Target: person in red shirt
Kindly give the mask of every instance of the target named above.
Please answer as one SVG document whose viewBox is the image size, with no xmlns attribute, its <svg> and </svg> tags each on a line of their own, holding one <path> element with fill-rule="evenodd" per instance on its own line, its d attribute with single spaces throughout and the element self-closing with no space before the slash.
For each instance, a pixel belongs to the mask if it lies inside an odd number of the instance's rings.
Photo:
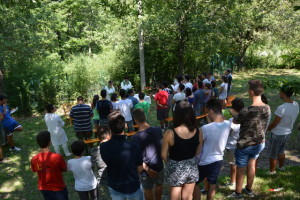
<svg viewBox="0 0 300 200">
<path fill-rule="evenodd" d="M 68 193 L 63 177 L 62 172 L 67 172 L 67 167 L 66 163 L 63 158 L 60 154 L 50 152 L 50 143 L 51 145 L 50 133 L 47 131 L 43 131 L 37 134 L 37 142 L 41 149 L 40 152 L 31 159 L 31 170 L 38 173 L 38 190 L 40 190 L 45 200 L 68 200 Z"/>
<path fill-rule="evenodd" d="M 157 120 L 161 121 L 160 122 L 161 128 L 164 129 L 164 125 L 165 119 L 166 119 L 168 115 L 167 111 L 168 105 L 168 94 L 167 92 L 163 90 L 163 86 L 160 84 L 158 84 L 157 87 L 158 92 L 155 96 L 155 98 L 157 109 Z"/>
</svg>

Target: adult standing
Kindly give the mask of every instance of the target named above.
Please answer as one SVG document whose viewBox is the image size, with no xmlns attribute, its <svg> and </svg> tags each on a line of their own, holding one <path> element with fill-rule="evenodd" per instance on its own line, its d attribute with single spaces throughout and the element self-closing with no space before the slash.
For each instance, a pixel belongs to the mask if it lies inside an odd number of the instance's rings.
<svg viewBox="0 0 300 200">
<path fill-rule="evenodd" d="M 285 154 L 284 152 L 286 144 L 290 136 L 295 122 L 299 113 L 299 106 L 297 102 L 292 100 L 291 97 L 294 92 L 294 88 L 288 85 L 283 85 L 280 89 L 279 97 L 285 102 L 277 108 L 275 112 L 275 118 L 273 122 L 269 125 L 268 130 L 271 131 L 270 148 L 269 156 L 270 158 L 270 171 L 267 173 L 271 175 L 276 173 L 276 164 L 278 159 L 279 166 L 279 170 L 284 170 Z"/>
<path fill-rule="evenodd" d="M 184 91 L 185 87 L 182 83 L 180 83 L 176 94 L 174 95 L 172 101 L 173 111 L 175 110 L 175 106 L 177 102 L 181 101 L 186 99 L 186 95 Z"/>
<path fill-rule="evenodd" d="M 77 97 L 77 105 L 73 106 L 70 112 L 70 116 L 73 120 L 73 124 L 76 135 L 76 136 L 79 140 L 90 139 L 92 136 L 92 128 L 91 119 L 93 116 L 93 112 L 90 106 L 85 104 L 84 105 L 84 100 L 82 96 L 78 96 L 80 97 Z"/>
<path fill-rule="evenodd" d="M 228 85 L 227 96 L 229 96 L 231 88 L 232 80 L 232 71 L 229 67 L 225 72 L 225 74 L 228 80 Z"/>
<path fill-rule="evenodd" d="M 173 92 L 176 93 L 178 92 L 179 85 L 182 84 L 182 83 L 184 79 L 182 75 L 178 75 L 176 78 L 176 83 L 173 89 Z"/>
<path fill-rule="evenodd" d="M 194 92 L 195 102 L 194 111 L 196 116 L 200 116 L 204 107 L 205 103 L 204 104 L 205 94 L 203 88 L 203 83 L 201 80 L 197 82 L 198 86 L 197 88 L 199 88 Z"/>
<path fill-rule="evenodd" d="M 191 82 L 190 81 L 190 76 L 189 75 L 185 75 L 184 82 L 185 80 L 185 85 L 184 83 L 185 87 L 186 88 L 190 88 L 192 91 L 193 87 L 193 86 Z"/>
<path fill-rule="evenodd" d="M 119 111 L 115 111 L 109 115 L 108 120 L 108 125 L 112 133 L 112 137 L 108 142 L 101 143 L 100 148 L 101 157 L 107 166 L 108 181 L 108 185 L 111 197 L 114 200 L 123 200 L 127 199 L 131 200 L 135 199 L 140 200 L 144 200 L 143 192 L 141 188 L 139 177 L 139 173 L 143 171 L 143 160 L 141 151 L 139 145 L 133 142 L 126 140 L 125 129 L 125 119 Z"/>
<path fill-rule="evenodd" d="M 106 99 L 110 101 L 111 100 L 111 96 L 115 91 L 115 89 L 113 85 L 113 81 L 111 79 L 109 82 L 108 80 L 108 85 L 104 87 L 106 88 L 104 88 L 107 92 L 107 94 Z"/>
<path fill-rule="evenodd" d="M 227 198 L 234 199 L 239 199 L 243 198 L 242 191 L 250 197 L 254 197 L 255 195 L 252 189 L 253 184 L 256 171 L 256 160 L 259 156 L 260 152 L 264 149 L 265 145 L 265 135 L 271 115 L 270 108 L 268 105 L 262 102 L 261 96 L 264 90 L 262 81 L 258 80 L 250 80 L 248 83 L 249 87 L 248 90 L 249 96 L 252 101 L 252 105 L 244 108 L 240 111 L 238 115 L 234 117 L 233 122 L 235 124 L 240 124 L 240 133 L 239 138 L 237 141 L 237 148 L 235 151 L 236 163 L 237 169 L 236 188 L 235 192 Z M 243 185 L 244 177 L 244 173 L 247 167 L 247 183 L 244 189 L 242 189 Z"/>
<path fill-rule="evenodd" d="M 138 99 L 134 97 L 135 93 L 133 89 L 129 89 L 127 93 L 128 93 L 128 95 L 127 99 L 130 99 L 132 101 L 133 105 L 133 107 L 140 102 L 139 101 Z"/>
<path fill-rule="evenodd" d="M 107 124 L 107 118 L 109 114 L 113 111 L 113 107 L 112 102 L 106 99 L 107 93 L 107 92 L 104 88 L 101 92 L 101 95 L 102 99 L 96 102 L 96 108 L 99 114 L 100 121 L 100 125 L 104 125 Z"/>
<path fill-rule="evenodd" d="M 127 91 L 133 87 L 130 81 L 129 82 L 129 77 L 127 76 L 126 75 L 124 79 L 121 83 L 121 89 L 125 90 L 126 91 Z"/>
<path fill-rule="evenodd" d="M 199 178 L 199 174 L 197 166 L 197 156 L 201 150 L 201 146 L 203 139 L 199 133 L 196 123 L 195 115 L 191 105 L 186 101 L 181 101 L 176 104 L 176 108 L 174 112 L 173 122 L 174 126 L 174 130 L 167 130 L 164 136 L 163 140 L 162 151 L 161 155 L 163 160 L 166 164 L 166 180 L 170 186 L 170 199 L 192 199 L 195 185 Z"/>
<path fill-rule="evenodd" d="M 163 86 L 160 84 L 158 84 L 157 87 L 158 93 L 156 93 L 155 98 L 156 104 L 157 116 L 157 120 L 161 121 L 160 122 L 160 125 L 163 130 L 164 128 L 164 124 L 166 117 L 167 119 L 168 102 L 168 94 L 167 92 L 163 90 Z"/>
<path fill-rule="evenodd" d="M 220 87 L 219 96 L 219 98 L 222 104 L 223 108 L 225 108 L 226 103 L 226 99 L 228 95 L 228 88 L 229 90 L 228 80 L 227 76 L 222 76 L 222 80 L 223 82 Z"/>
<path fill-rule="evenodd" d="M 134 131 L 133 130 L 133 122 L 132 118 L 131 111 L 133 107 L 132 101 L 130 99 L 126 99 L 126 91 L 123 89 L 121 89 L 120 92 L 121 99 L 117 105 L 117 109 L 120 110 L 125 119 L 128 128 L 128 132 Z"/>
</svg>

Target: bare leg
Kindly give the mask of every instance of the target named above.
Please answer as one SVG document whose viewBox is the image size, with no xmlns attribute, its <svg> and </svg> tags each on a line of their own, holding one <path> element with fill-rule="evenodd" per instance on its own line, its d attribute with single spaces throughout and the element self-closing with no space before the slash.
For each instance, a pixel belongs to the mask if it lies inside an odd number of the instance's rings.
<svg viewBox="0 0 300 200">
<path fill-rule="evenodd" d="M 11 136 L 7 136 L 7 140 L 11 148 L 14 148 L 15 147 L 14 138 L 13 140 L 13 135 L 9 135 Z"/>
<path fill-rule="evenodd" d="M 164 128 L 164 120 L 160 120 L 160 125 L 163 130 Z"/>
<path fill-rule="evenodd" d="M 200 190 L 199 185 L 195 185 L 193 193 L 193 200 L 201 200 L 201 194 Z"/>
<path fill-rule="evenodd" d="M 182 187 L 170 187 L 170 199 L 173 200 L 181 200 Z"/>
<path fill-rule="evenodd" d="M 161 200 L 162 196 L 163 189 L 163 185 L 156 185 L 155 189 L 154 187 L 154 192 L 155 200 Z"/>
<path fill-rule="evenodd" d="M 209 184 L 208 182 L 208 187 L 207 200 L 212 200 L 214 198 L 216 191 L 216 184 Z"/>
<path fill-rule="evenodd" d="M 18 132 L 23 131 L 23 128 L 24 127 L 20 126 L 13 131 L 16 132 L 14 131 Z"/>
<path fill-rule="evenodd" d="M 275 159 L 270 158 L 270 172 L 274 172 L 276 168 L 276 166 L 277 160 Z"/>
<path fill-rule="evenodd" d="M 283 167 L 284 166 L 285 158 L 285 154 L 284 153 L 282 154 L 278 154 L 279 168 Z"/>
<path fill-rule="evenodd" d="M 184 184 L 182 190 L 182 195 L 181 193 L 182 197 L 182 200 L 192 200 L 193 198 L 193 192 L 195 185 L 195 183 L 192 183 L 188 184 Z"/>
<path fill-rule="evenodd" d="M 151 189 L 144 189 L 144 192 L 145 200 L 154 200 L 155 198 L 153 194 L 153 190 Z"/>
<path fill-rule="evenodd" d="M 249 159 L 247 169 L 247 183 L 246 187 L 248 190 L 252 190 L 252 186 L 253 184 L 256 171 L 256 159 Z"/>
<path fill-rule="evenodd" d="M 0 146 L 0 162 L 3 158 L 3 155 L 2 146 Z"/>
<path fill-rule="evenodd" d="M 230 165 L 230 182 L 232 183 L 236 183 L 236 175 L 237 167 L 234 165 Z"/>
<path fill-rule="evenodd" d="M 244 178 L 245 167 L 237 167 L 237 171 L 236 182 L 236 193 L 241 193 L 242 191 L 243 184 Z"/>
<path fill-rule="evenodd" d="M 209 184 L 206 177 L 204 180 L 204 187 L 207 192 L 209 188 Z"/>
</svg>

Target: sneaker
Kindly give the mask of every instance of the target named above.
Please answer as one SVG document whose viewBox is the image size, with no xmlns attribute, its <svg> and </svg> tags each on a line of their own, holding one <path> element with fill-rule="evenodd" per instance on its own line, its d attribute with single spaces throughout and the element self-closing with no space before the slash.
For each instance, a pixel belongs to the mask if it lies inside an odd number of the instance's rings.
<svg viewBox="0 0 300 200">
<path fill-rule="evenodd" d="M 230 189 L 231 190 L 235 190 L 236 184 L 237 183 L 226 182 L 228 183 L 226 183 L 222 185 L 221 186 L 221 187 L 225 187 Z"/>
<path fill-rule="evenodd" d="M 286 170 L 284 166 L 280 168 L 277 168 L 281 171 L 285 171 Z"/>
<path fill-rule="evenodd" d="M 245 186 L 245 189 L 244 187 L 242 191 L 246 194 L 251 198 L 255 197 L 255 195 L 253 191 L 254 190 L 248 190 Z"/>
<path fill-rule="evenodd" d="M 200 190 L 201 194 L 206 195 L 207 194 L 207 190 L 203 189 Z"/>
<path fill-rule="evenodd" d="M 227 196 L 227 199 L 244 199 L 244 196 L 242 194 L 238 194 L 235 192 L 234 191 L 231 195 Z"/>
<path fill-rule="evenodd" d="M 14 148 L 11 148 L 8 150 L 12 152 L 15 151 L 18 152 L 16 151 L 21 151 L 21 148 L 19 148 L 15 146 Z"/>
<path fill-rule="evenodd" d="M 272 171 L 268 171 L 267 170 L 266 175 L 275 175 L 276 173 L 276 171 L 270 172 Z"/>
<path fill-rule="evenodd" d="M 73 154 L 70 153 L 66 154 L 66 157 L 68 157 L 72 155 Z"/>
</svg>

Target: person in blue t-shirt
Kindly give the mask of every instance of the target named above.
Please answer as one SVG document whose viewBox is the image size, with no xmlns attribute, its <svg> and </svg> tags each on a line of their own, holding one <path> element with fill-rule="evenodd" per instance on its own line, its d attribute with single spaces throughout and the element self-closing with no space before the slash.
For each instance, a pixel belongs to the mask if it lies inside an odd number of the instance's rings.
<svg viewBox="0 0 300 200">
<path fill-rule="evenodd" d="M 194 92 L 195 103 L 194 108 L 195 113 L 196 117 L 201 115 L 205 104 L 204 99 L 205 101 L 205 94 L 203 88 L 202 90 L 203 84 L 203 82 L 202 81 L 198 81 L 198 87 L 197 91 Z"/>
<path fill-rule="evenodd" d="M 0 95 L 0 112 L 2 120 L 3 127 L 5 131 L 7 134 L 7 140 L 10 146 L 10 151 L 19 151 L 22 149 L 17 147 L 16 147 L 14 143 L 13 134 L 16 131 L 22 131 L 23 129 L 22 125 L 21 125 L 11 116 L 11 112 L 7 104 L 7 97 L 4 95 Z"/>
</svg>

